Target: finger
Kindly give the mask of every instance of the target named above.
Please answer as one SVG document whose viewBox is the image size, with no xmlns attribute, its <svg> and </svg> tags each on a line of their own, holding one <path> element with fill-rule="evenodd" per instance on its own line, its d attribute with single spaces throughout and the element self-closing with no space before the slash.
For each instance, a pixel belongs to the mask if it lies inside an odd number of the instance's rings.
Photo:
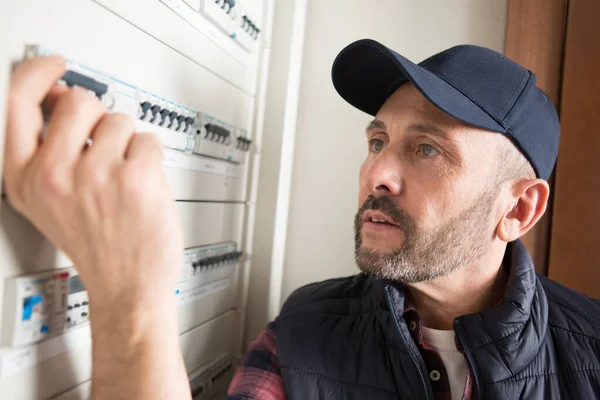
<svg viewBox="0 0 600 400">
<path fill-rule="evenodd" d="M 57 85 L 52 87 L 43 101 L 42 106 L 43 111 L 45 115 L 51 115 L 55 108 L 58 101 L 63 94 L 67 92 L 70 88 L 66 86 L 61 85 Z"/>
<path fill-rule="evenodd" d="M 53 56 L 47 57 L 40 57 L 24 61 L 17 66 L 12 75 L 11 80 L 10 95 L 16 99 L 25 99 L 38 105 L 42 102 L 48 92 L 56 83 L 66 70 L 66 61 L 61 57 Z"/>
<path fill-rule="evenodd" d="M 13 181 L 19 182 L 26 165 L 33 156 L 38 148 L 39 134 L 43 125 L 43 121 L 40 106 L 44 98 L 64 72 L 66 68 L 66 62 L 60 57 L 43 57 L 25 61 L 17 67 L 11 77 L 8 101 L 8 107 L 6 139 L 6 147 L 4 161 L 5 180 L 9 187 Z"/>
<path fill-rule="evenodd" d="M 106 111 L 105 107 L 87 90 L 75 87 L 62 94 L 58 99 L 47 127 L 47 136 L 40 152 L 50 163 L 67 165 L 74 164 L 79 158 L 86 142 L 92 131 Z"/>
<path fill-rule="evenodd" d="M 128 145 L 134 131 L 134 123 L 131 117 L 125 114 L 119 113 L 106 114 L 100 121 L 92 134 L 93 145 L 83 156 L 96 165 L 103 164 L 112 164 L 121 162 L 124 160 Z"/>
<path fill-rule="evenodd" d="M 133 163 L 139 163 L 147 165 L 156 165 L 160 167 L 162 165 L 163 153 L 163 147 L 159 140 L 155 135 L 147 133 L 137 133 L 132 136 L 126 153 L 126 162 Z"/>
</svg>

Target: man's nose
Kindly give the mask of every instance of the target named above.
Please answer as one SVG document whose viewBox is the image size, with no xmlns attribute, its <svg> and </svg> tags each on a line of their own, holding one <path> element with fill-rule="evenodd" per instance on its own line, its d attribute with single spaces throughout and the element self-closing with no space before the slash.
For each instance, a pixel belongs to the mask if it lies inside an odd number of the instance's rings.
<svg viewBox="0 0 600 400">
<path fill-rule="evenodd" d="M 400 164 L 398 155 L 394 153 L 391 149 L 387 148 L 382 151 L 370 164 L 366 172 L 366 177 L 368 186 L 371 193 L 375 195 L 397 196 L 401 193 L 403 184 L 402 181 L 402 169 Z"/>
</svg>

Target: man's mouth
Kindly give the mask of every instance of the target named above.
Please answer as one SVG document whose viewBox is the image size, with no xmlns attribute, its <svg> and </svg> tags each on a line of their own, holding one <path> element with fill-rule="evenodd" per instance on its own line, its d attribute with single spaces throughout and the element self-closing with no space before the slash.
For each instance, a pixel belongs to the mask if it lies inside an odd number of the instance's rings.
<svg viewBox="0 0 600 400">
<path fill-rule="evenodd" d="M 363 222 L 369 222 L 379 224 L 383 224 L 398 227 L 398 226 L 391 218 L 380 212 L 375 210 L 368 210 L 364 212 L 363 218 Z"/>
</svg>

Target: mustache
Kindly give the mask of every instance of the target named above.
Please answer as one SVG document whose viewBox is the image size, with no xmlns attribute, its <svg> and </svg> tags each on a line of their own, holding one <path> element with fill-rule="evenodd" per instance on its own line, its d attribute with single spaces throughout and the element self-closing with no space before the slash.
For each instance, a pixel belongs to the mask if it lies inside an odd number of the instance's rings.
<svg viewBox="0 0 600 400">
<path fill-rule="evenodd" d="M 364 212 L 368 210 L 377 210 L 384 214 L 400 227 L 406 230 L 412 230 L 415 225 L 413 219 L 404 211 L 396 206 L 394 202 L 388 197 L 383 196 L 381 197 L 376 197 L 372 195 L 369 195 L 359 210 L 356 216 L 356 224 L 362 225 Z"/>
</svg>

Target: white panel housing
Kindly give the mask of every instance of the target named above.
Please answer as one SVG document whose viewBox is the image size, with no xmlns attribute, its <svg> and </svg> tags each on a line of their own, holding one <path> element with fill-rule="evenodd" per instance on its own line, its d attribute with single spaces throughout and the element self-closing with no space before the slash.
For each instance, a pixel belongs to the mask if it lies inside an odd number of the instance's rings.
<svg viewBox="0 0 600 400">
<path fill-rule="evenodd" d="M 136 120 L 136 130 L 156 134 L 165 146 L 163 168 L 175 198 L 183 229 L 185 251 L 181 277 L 173 291 L 178 304 L 180 343 L 187 370 L 195 380 L 216 382 L 204 395 L 219 396 L 227 386 L 235 359 L 241 351 L 243 297 L 240 293 L 240 271 L 249 265 L 250 254 L 240 254 L 246 247 L 244 233 L 250 167 L 255 152 L 253 118 L 261 48 L 260 40 L 248 41 L 247 33 L 228 34 L 205 13 L 180 0 L 23 0 L 0 9 L 3 34 L 0 38 L 0 95 L 6 96 L 6 83 L 11 64 L 24 57 L 26 45 L 34 45 L 38 54 L 58 53 L 69 60 L 69 68 L 108 88 L 101 101 L 110 111 L 126 113 Z M 89 311 L 86 291 L 69 291 L 77 273 L 73 263 L 50 243 L 3 199 L 0 206 L 0 398 L 25 400 L 58 398 L 64 400 L 89 399 L 91 369 Z M 256 26 L 262 22 L 263 0 L 242 0 L 239 9 L 252 16 Z M 0 143 L 4 143 L 4 123 L 0 127 Z"/>
</svg>

